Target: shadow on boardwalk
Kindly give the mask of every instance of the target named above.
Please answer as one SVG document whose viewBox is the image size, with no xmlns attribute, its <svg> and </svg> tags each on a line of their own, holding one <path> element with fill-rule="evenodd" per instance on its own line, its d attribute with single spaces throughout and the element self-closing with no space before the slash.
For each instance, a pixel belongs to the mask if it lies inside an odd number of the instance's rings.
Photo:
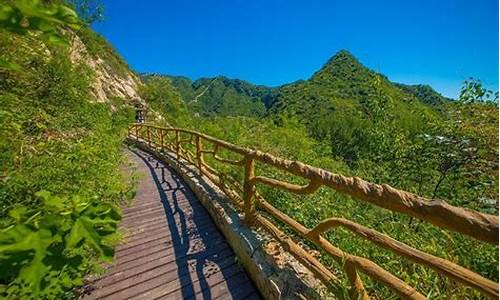
<svg viewBox="0 0 500 300">
<path fill-rule="evenodd" d="M 241 267 L 236 262 L 235 256 L 222 236 L 217 230 L 206 211 L 196 197 L 174 170 L 160 162 L 147 153 L 134 149 L 133 152 L 142 160 L 149 170 L 151 177 L 155 184 L 163 207 L 175 257 L 177 278 L 180 282 L 181 288 L 168 294 L 169 298 L 181 298 L 214 299 L 220 297 L 227 299 L 259 298 L 255 289 Z"/>
</svg>

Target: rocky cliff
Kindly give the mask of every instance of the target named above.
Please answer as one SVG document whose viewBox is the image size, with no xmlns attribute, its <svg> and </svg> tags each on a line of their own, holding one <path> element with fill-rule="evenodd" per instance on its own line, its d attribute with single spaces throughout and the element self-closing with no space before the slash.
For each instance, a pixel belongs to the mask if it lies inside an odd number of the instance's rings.
<svg viewBox="0 0 500 300">
<path fill-rule="evenodd" d="M 109 59 L 98 53 L 100 52 L 92 48 L 93 44 L 83 40 L 82 36 L 79 32 L 78 34 L 71 34 L 71 43 L 70 58 L 75 63 L 84 63 L 91 67 L 95 72 L 94 81 L 92 85 L 92 93 L 95 97 L 96 101 L 101 102 L 107 102 L 113 98 L 119 98 L 123 99 L 127 102 L 132 101 L 139 101 L 144 104 L 139 95 L 139 88 L 142 80 L 126 67 L 120 66 L 119 70 L 109 63 Z"/>
</svg>

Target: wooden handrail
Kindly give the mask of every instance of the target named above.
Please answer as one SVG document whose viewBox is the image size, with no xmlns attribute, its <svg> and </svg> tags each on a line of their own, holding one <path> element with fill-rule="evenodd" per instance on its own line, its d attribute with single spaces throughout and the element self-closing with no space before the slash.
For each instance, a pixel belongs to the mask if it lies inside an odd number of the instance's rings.
<svg viewBox="0 0 500 300">
<path fill-rule="evenodd" d="M 263 152 L 238 146 L 195 131 L 179 128 L 166 128 L 145 124 L 133 124 L 129 130 L 129 137 L 144 141 L 151 147 L 156 146 L 163 150 L 171 151 L 179 162 L 181 158 L 194 164 L 202 175 L 206 176 L 222 189 L 239 207 L 243 203 L 244 223 L 249 226 L 260 226 L 268 231 L 291 253 L 297 258 L 327 285 L 336 279 L 322 264 L 291 240 L 284 238 L 284 233 L 268 218 L 257 210 L 257 206 L 292 229 L 299 236 L 315 244 L 338 261 L 344 264 L 344 268 L 351 285 L 350 295 L 355 298 L 370 299 L 357 272 L 361 272 L 382 283 L 404 298 L 411 299 L 425 299 L 425 297 L 406 283 L 368 259 L 347 254 L 330 243 L 320 235 L 330 229 L 341 226 L 377 245 L 387 249 L 400 256 L 426 266 L 447 277 L 479 291 L 485 295 L 495 298 L 499 295 L 498 284 L 450 261 L 431 255 L 409 246 L 375 230 L 367 228 L 352 221 L 340 218 L 331 218 L 323 221 L 314 228 L 308 229 L 265 201 L 256 191 L 256 185 L 261 184 L 299 194 L 310 194 L 324 186 L 352 197 L 392 211 L 408 215 L 442 228 L 460 233 L 498 246 L 498 217 L 450 205 L 443 200 L 429 199 L 385 185 L 374 184 L 357 177 L 347 177 L 295 161 L 285 160 Z M 220 163 L 243 167 L 244 174 L 241 199 L 238 193 L 228 187 L 217 170 L 205 162 L 204 155 L 210 155 Z M 309 183 L 302 186 L 263 176 L 255 176 L 255 165 L 256 161 L 306 179 Z M 228 159 L 218 156 L 220 148 L 239 155 L 241 160 Z M 193 154 L 183 148 L 182 144 L 192 144 L 197 151 Z M 165 139 L 170 131 L 175 133 L 175 141 L 171 142 Z M 204 141 L 214 146 L 212 150 L 203 148 Z M 188 139 L 181 140 L 181 135 L 189 135 Z M 233 186 L 241 186 L 234 181 Z"/>
</svg>

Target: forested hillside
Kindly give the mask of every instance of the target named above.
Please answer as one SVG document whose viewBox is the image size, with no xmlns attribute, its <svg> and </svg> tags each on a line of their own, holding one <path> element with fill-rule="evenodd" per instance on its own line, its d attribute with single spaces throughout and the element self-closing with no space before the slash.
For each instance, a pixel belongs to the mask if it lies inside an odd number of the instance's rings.
<svg viewBox="0 0 500 300">
<path fill-rule="evenodd" d="M 344 50 L 336 54 L 318 71 L 309 79 L 299 83 L 287 85 L 281 88 L 278 96 L 271 110 L 276 115 L 287 116 L 294 115 L 299 117 L 307 126 L 311 135 L 320 139 L 324 139 L 344 124 L 350 123 L 353 130 L 373 125 L 377 118 L 384 117 L 390 117 L 407 131 L 418 131 L 426 118 L 436 118 L 435 112 L 412 95 L 405 93 L 395 86 L 384 76 L 368 69 L 361 64 L 348 52 Z M 351 137 L 339 135 L 350 133 L 339 133 L 337 137 L 342 139 L 341 144 Z"/>
<path fill-rule="evenodd" d="M 450 101 L 454 100 L 443 96 L 434 90 L 431 86 L 427 85 L 420 84 L 414 85 L 408 85 L 399 83 L 395 83 L 395 85 L 404 91 L 416 97 L 424 103 L 434 106 L 437 109 L 441 109 L 443 105 L 444 105 Z"/>
<path fill-rule="evenodd" d="M 481 100 L 466 103 L 449 99 L 441 95 L 428 86 L 391 83 L 385 76 L 365 68 L 349 51 L 342 50 L 336 54 L 318 71 L 307 80 L 299 81 L 276 88 L 269 88 L 253 85 L 247 82 L 220 77 L 201 79 L 193 82 L 185 77 L 164 77 L 165 89 L 173 86 L 178 93 L 175 98 L 184 100 L 186 112 L 177 116 L 226 117 L 251 117 L 272 122 L 274 126 L 283 127 L 291 123 L 299 124 L 306 135 L 322 145 L 320 149 L 327 149 L 328 156 L 347 164 L 352 171 L 358 172 L 371 180 L 382 183 L 387 182 L 399 187 L 433 198 L 444 198 L 460 204 L 466 202 L 475 207 L 491 206 L 486 198 L 493 199 L 497 191 L 494 184 L 498 179 L 494 174 L 498 164 L 494 157 L 498 138 L 492 134 L 495 130 L 495 104 Z M 471 115 L 472 106 L 478 116 L 483 116 L 480 129 L 471 123 L 477 116 Z M 470 182 L 465 174 L 479 173 L 476 183 Z M 463 96 L 472 90 L 473 82 L 468 82 L 464 87 Z M 466 199 L 490 195 L 479 202 Z"/>
<path fill-rule="evenodd" d="M 210 78 L 203 78 L 193 81 L 185 77 L 179 76 L 166 76 L 171 79 L 172 84 L 180 94 L 183 99 L 193 112 L 196 112 L 204 116 L 244 116 L 261 117 L 265 115 L 266 111 L 266 106 L 271 104 L 273 97 L 273 89 L 267 87 L 254 85 L 248 82 L 237 79 L 231 79 L 221 76 Z M 147 78 L 148 74 L 142 77 Z"/>
</svg>

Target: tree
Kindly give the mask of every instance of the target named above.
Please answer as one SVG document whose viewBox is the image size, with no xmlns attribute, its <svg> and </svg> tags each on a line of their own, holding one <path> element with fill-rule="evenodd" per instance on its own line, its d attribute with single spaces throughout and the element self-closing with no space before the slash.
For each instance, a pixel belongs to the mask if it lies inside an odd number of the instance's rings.
<svg viewBox="0 0 500 300">
<path fill-rule="evenodd" d="M 81 23 L 75 11 L 63 4 L 57 3 L 43 3 L 39 0 L 22 0 L 12 1 L 0 0 L 0 28 L 4 29 L 16 34 L 25 35 L 30 32 L 36 32 L 41 33 L 41 38 L 49 43 L 67 45 L 68 43 L 66 39 L 59 29 L 62 27 L 68 27 L 74 29 L 78 29 Z M 0 57 L 0 69 L 15 70 L 21 67 Z"/>
<path fill-rule="evenodd" d="M 498 90 L 495 94 L 492 91 L 485 88 L 480 80 L 472 78 L 465 80 L 462 88 L 459 95 L 459 101 L 463 103 L 488 102 L 494 102 L 498 103 Z"/>
<path fill-rule="evenodd" d="M 41 32 L 43 37 L 52 42 L 63 42 L 64 39 L 59 31 L 59 26 L 67 26 L 74 29 L 78 29 L 81 23 L 75 11 L 63 4 L 59 4 L 55 3 L 45 4 L 39 0 L 29 0 L 7 1 L 0 1 L 0 27 L 18 34 L 26 34 L 31 31 L 36 31 Z"/>
<path fill-rule="evenodd" d="M 67 0 L 73 7 L 79 16 L 85 23 L 90 24 L 104 20 L 104 4 L 99 0 Z"/>
</svg>

